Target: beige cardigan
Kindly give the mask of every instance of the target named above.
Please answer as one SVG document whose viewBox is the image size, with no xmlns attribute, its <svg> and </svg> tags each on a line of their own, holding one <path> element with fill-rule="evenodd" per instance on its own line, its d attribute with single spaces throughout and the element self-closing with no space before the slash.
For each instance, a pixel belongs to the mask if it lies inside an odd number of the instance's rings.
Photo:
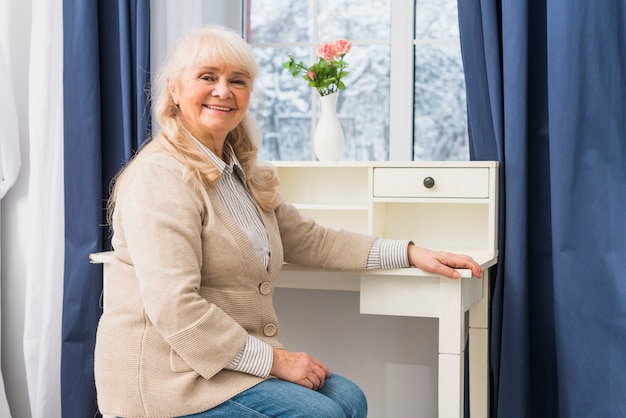
<svg viewBox="0 0 626 418">
<path fill-rule="evenodd" d="M 209 409 L 264 380 L 258 377 L 224 369 L 244 345 L 248 333 L 276 347 L 281 347 L 278 337 L 278 322 L 272 300 L 274 278 L 281 268 L 284 260 L 307 266 L 349 271 L 363 271 L 374 237 L 325 229 L 305 218 L 291 205 L 283 202 L 271 213 L 260 211 L 269 237 L 271 260 L 266 270 L 248 238 L 221 204 L 213 191 L 192 180 L 183 180 L 183 166 L 165 151 L 148 152 L 145 148 L 130 166 L 120 189 L 113 218 L 113 237 L 114 257 L 110 269 L 107 306 L 98 326 L 95 353 L 95 377 L 99 409 L 102 413 L 124 417 L 169 417 L 192 414 Z M 150 143 L 147 147 L 153 151 L 158 147 Z"/>
</svg>

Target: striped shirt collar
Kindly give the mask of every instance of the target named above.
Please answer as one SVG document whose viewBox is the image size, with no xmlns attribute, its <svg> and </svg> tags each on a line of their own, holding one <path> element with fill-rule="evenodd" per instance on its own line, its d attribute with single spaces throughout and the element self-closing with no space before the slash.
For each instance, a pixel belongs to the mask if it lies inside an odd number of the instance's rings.
<svg viewBox="0 0 626 418">
<path fill-rule="evenodd" d="M 243 169 L 240 164 L 232 147 L 227 140 L 224 142 L 223 153 L 229 163 L 227 163 L 220 158 L 212 151 L 192 135 L 190 134 L 191 138 L 195 141 L 196 145 L 207 155 L 213 164 L 221 174 L 227 173 L 228 174 L 235 172 L 240 178 L 243 184 L 246 185 L 246 177 Z"/>
</svg>

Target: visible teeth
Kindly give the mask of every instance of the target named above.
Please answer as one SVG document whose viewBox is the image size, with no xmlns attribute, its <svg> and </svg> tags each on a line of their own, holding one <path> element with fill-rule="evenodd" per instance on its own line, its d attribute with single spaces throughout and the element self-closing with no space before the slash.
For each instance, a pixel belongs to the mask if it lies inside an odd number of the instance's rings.
<svg viewBox="0 0 626 418">
<path fill-rule="evenodd" d="M 230 109 L 231 108 L 218 106 L 211 105 L 207 105 L 208 108 L 218 110 L 225 111 L 229 111 Z"/>
</svg>

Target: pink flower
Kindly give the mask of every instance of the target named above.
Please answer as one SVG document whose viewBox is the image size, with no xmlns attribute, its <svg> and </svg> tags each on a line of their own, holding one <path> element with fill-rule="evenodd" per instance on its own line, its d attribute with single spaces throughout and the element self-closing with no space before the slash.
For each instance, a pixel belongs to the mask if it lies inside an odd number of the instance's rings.
<svg viewBox="0 0 626 418">
<path fill-rule="evenodd" d="M 330 63 L 335 57 L 336 54 L 334 46 L 328 43 L 320 43 L 317 50 L 317 56 L 321 58 Z"/>
<path fill-rule="evenodd" d="M 349 41 L 345 39 L 340 39 L 335 42 L 334 46 L 335 54 L 338 57 L 344 56 L 346 54 L 351 50 L 352 43 Z"/>
<path fill-rule="evenodd" d="M 289 55 L 287 61 L 283 63 L 283 67 L 289 71 L 293 77 L 303 75 L 309 86 L 315 88 L 321 96 L 325 96 L 346 88 L 342 79 L 350 73 L 346 70 L 349 64 L 344 60 L 344 56 L 351 51 L 352 43 L 345 39 L 341 38 L 331 43 L 322 42 L 318 44 L 316 52 L 317 57 L 312 65 L 308 66 L 301 61 L 296 61 L 293 55 Z"/>
</svg>

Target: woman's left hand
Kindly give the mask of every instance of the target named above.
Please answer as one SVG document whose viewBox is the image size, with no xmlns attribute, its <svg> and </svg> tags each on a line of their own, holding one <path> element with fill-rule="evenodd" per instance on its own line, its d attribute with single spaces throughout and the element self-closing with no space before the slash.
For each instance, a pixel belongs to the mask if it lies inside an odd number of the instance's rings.
<svg viewBox="0 0 626 418">
<path fill-rule="evenodd" d="M 408 257 L 410 264 L 424 271 L 448 277 L 452 279 L 459 279 L 460 273 L 454 269 L 470 269 L 475 277 L 482 277 L 483 270 L 477 262 L 467 255 L 456 254 L 442 251 L 435 251 L 420 247 L 418 247 L 411 243 L 408 247 Z"/>
</svg>

